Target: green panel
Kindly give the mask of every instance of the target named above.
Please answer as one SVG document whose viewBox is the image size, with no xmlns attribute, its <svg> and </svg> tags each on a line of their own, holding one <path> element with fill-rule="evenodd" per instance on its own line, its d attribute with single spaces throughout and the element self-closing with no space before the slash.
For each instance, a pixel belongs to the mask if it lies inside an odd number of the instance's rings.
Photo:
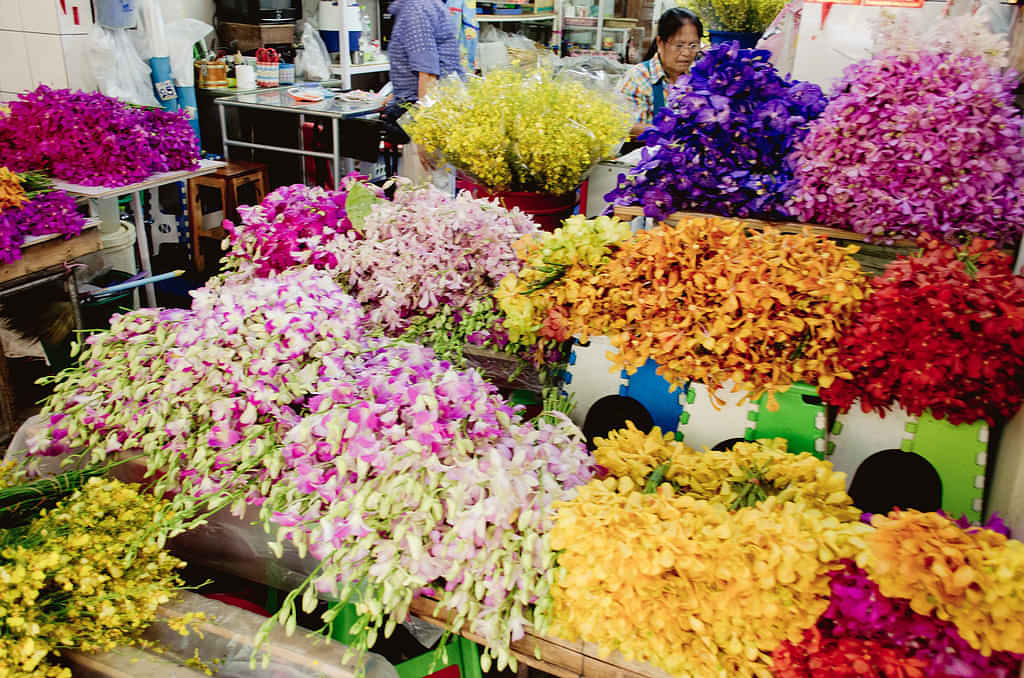
<svg viewBox="0 0 1024 678">
<path fill-rule="evenodd" d="M 912 429 L 915 434 L 909 450 L 922 456 L 934 466 L 942 482 L 942 508 L 955 519 L 965 514 L 973 522 L 981 522 L 981 513 L 975 507 L 976 500 L 980 503 L 984 496 L 985 465 L 977 462 L 986 458 L 988 433 L 987 426 L 983 421 L 955 426 L 944 420 L 937 420 L 926 411 Z"/>
<path fill-rule="evenodd" d="M 439 655 L 439 650 L 431 650 L 422 655 L 398 664 L 396 668 L 400 678 L 422 678 L 436 672 L 453 665 L 459 665 L 461 675 L 466 676 L 462 667 L 461 637 L 446 645 L 447 661 L 442 661 Z M 477 661 L 477 670 L 479 673 L 479 661 Z"/>
<path fill-rule="evenodd" d="M 807 384 L 797 383 L 784 393 L 776 394 L 775 398 L 779 406 L 778 410 L 774 412 L 769 411 L 767 406 L 768 398 L 767 394 L 760 398 L 758 412 L 748 415 L 754 423 L 752 431 L 748 433 L 747 440 L 767 438 L 785 438 L 788 442 L 788 450 L 793 453 L 808 452 L 821 459 L 825 456 L 823 450 L 818 450 L 818 440 L 824 443 L 825 433 L 819 422 L 823 425 L 825 414 L 825 405 L 808 403 L 803 400 L 803 395 L 818 396 L 817 389 Z"/>
</svg>

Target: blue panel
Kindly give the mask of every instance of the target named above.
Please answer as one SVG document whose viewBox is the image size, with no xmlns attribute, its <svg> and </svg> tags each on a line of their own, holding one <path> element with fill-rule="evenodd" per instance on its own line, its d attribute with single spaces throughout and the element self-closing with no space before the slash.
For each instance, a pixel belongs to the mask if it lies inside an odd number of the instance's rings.
<svg viewBox="0 0 1024 678">
<path fill-rule="evenodd" d="M 677 430 L 683 410 L 680 400 L 680 390 L 677 388 L 670 393 L 670 384 L 662 377 L 656 373 L 657 363 L 650 359 L 630 377 L 623 394 L 633 398 L 640 402 L 650 412 L 655 424 L 665 433 Z"/>
</svg>

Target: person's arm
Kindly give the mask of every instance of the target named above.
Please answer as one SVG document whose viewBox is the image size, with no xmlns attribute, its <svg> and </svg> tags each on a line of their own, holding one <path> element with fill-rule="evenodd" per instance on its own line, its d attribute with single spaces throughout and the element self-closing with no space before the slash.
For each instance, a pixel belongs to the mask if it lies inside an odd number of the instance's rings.
<svg viewBox="0 0 1024 678">
<path fill-rule="evenodd" d="M 421 71 L 418 74 L 418 98 L 423 99 L 430 87 L 438 80 L 438 75 Z"/>
</svg>

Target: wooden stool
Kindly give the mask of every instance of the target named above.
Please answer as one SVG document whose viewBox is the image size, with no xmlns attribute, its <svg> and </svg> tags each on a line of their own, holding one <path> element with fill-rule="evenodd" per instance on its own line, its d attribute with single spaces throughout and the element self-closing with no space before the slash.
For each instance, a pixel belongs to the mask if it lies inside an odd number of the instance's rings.
<svg viewBox="0 0 1024 678">
<path fill-rule="evenodd" d="M 229 161 L 225 166 L 210 174 L 188 180 L 189 222 L 193 264 L 198 272 L 205 270 L 205 261 L 202 255 L 200 244 L 202 217 L 202 208 L 199 198 L 199 189 L 203 186 L 219 190 L 225 219 L 237 222 L 238 188 L 252 183 L 256 192 L 256 201 L 260 202 L 264 198 L 269 184 L 268 165 L 264 163 L 236 161 Z M 224 230 L 218 225 L 213 231 L 213 237 L 224 237 Z"/>
</svg>

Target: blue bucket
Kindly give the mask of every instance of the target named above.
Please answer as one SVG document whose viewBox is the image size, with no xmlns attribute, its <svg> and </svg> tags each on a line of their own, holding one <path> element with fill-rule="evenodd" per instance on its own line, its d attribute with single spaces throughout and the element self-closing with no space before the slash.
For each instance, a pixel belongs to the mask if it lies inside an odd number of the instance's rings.
<svg viewBox="0 0 1024 678">
<path fill-rule="evenodd" d="M 727 31 L 709 30 L 710 41 L 712 45 L 716 45 L 735 41 L 739 42 L 740 48 L 753 49 L 762 36 L 762 33 L 750 32 Z"/>
</svg>

